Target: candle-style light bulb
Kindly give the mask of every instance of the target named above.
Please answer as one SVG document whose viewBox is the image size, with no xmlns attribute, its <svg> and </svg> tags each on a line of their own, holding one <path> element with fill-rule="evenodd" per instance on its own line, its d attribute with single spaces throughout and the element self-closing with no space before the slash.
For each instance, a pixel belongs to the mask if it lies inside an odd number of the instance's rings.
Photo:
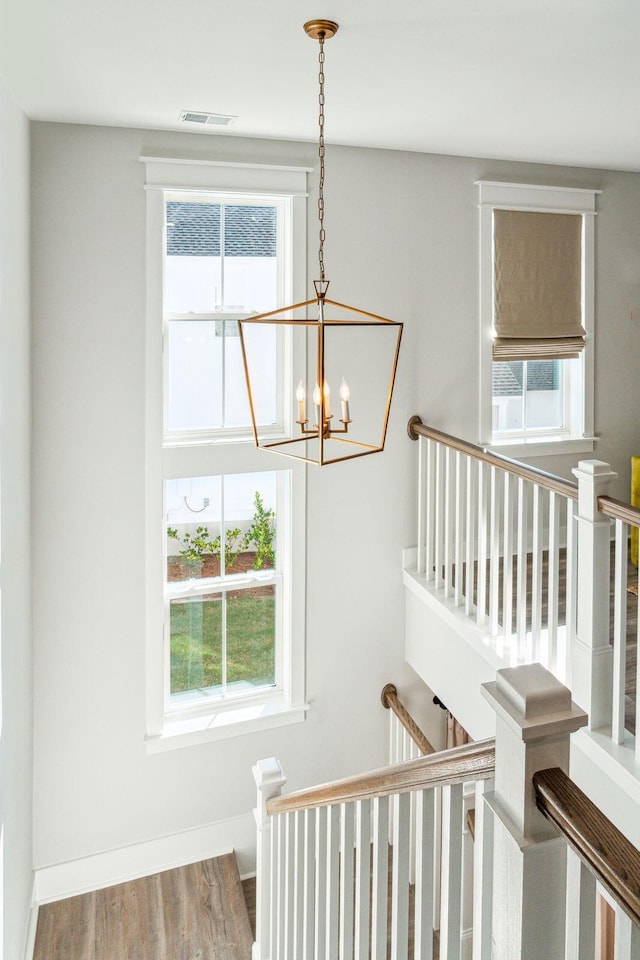
<svg viewBox="0 0 640 960">
<path fill-rule="evenodd" d="M 320 410 L 319 412 L 321 395 L 320 394 L 320 390 L 317 380 L 313 392 L 313 400 L 315 407 L 315 416 L 317 426 L 320 422 Z"/>
<path fill-rule="evenodd" d="M 298 422 L 305 422 L 305 388 L 302 380 L 299 381 L 295 394 L 298 405 Z"/>
<path fill-rule="evenodd" d="M 325 418 L 329 418 L 332 416 L 330 404 L 330 389 L 328 384 L 325 379 L 323 387 L 324 399 L 324 414 Z"/>
<path fill-rule="evenodd" d="M 342 416 L 342 421 L 350 421 L 349 408 L 349 403 L 350 393 L 349 386 L 343 376 L 339 392 L 341 400 Z"/>
</svg>

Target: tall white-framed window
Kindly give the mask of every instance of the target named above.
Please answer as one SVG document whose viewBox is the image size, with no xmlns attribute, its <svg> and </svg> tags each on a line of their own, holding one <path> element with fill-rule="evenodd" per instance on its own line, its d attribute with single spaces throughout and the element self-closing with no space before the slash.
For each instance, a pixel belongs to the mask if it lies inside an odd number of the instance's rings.
<svg viewBox="0 0 640 960">
<path fill-rule="evenodd" d="M 147 369 L 147 750 L 157 751 L 304 719 L 304 585 L 305 467 L 299 464 L 286 465 L 255 449 L 237 330 L 237 319 L 305 297 L 306 169 L 144 159 L 148 202 Z M 264 374 L 269 401 L 260 413 L 264 425 L 276 436 L 285 430 L 292 415 L 292 348 L 283 331 L 264 342 Z"/>
<path fill-rule="evenodd" d="M 594 228 L 596 195 L 599 191 L 560 187 L 479 181 L 480 249 L 479 277 L 480 301 L 479 440 L 484 445 L 507 447 L 512 455 L 526 456 L 586 452 L 593 450 L 594 402 L 593 388 L 594 276 Z M 523 299 L 541 296 L 536 284 L 549 273 L 550 297 L 572 303 L 574 332 L 581 335 L 556 341 L 544 340 L 544 329 L 552 323 L 545 311 L 543 290 L 541 308 L 527 313 L 534 318 L 530 330 L 517 329 L 528 311 L 508 310 L 503 304 L 523 289 Z M 563 284 L 565 272 L 560 269 L 554 274 L 555 244 L 562 246 L 568 263 L 572 265 L 573 286 L 564 291 L 553 284 Z M 500 256 L 509 260 L 505 272 L 517 278 L 514 286 L 501 288 Z M 519 340 L 504 339 L 505 316 L 512 320 Z"/>
</svg>

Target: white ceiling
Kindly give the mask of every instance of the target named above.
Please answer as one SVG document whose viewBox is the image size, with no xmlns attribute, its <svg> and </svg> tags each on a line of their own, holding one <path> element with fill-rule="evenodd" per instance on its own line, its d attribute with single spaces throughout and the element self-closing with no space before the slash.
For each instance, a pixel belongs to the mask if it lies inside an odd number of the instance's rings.
<svg viewBox="0 0 640 960">
<path fill-rule="evenodd" d="M 0 0 L 0 71 L 27 113 L 32 119 L 201 131 L 203 136 L 225 135 L 314 140 L 317 135 L 317 46 L 302 31 L 304 20 L 321 17 L 338 20 L 341 30 L 326 46 L 327 142 L 355 145 L 640 170 L 640 0 L 347 0 Z M 182 109 L 239 115 L 239 120 L 224 133 L 179 122 Z"/>
</svg>

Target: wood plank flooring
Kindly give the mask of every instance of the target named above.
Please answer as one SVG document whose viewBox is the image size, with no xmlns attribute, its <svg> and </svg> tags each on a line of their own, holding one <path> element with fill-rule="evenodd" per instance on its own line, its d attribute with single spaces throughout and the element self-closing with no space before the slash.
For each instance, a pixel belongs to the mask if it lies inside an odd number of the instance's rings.
<svg viewBox="0 0 640 960">
<path fill-rule="evenodd" d="M 34 960 L 250 960 L 253 938 L 235 858 L 233 854 L 208 860 L 42 906 L 39 913 Z"/>
</svg>

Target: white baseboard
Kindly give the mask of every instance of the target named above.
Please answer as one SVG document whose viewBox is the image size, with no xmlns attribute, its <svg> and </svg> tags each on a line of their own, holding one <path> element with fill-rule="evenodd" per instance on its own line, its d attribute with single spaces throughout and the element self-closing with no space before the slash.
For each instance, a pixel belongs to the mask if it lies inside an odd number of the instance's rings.
<svg viewBox="0 0 640 960">
<path fill-rule="evenodd" d="M 256 825 L 252 812 L 242 816 L 213 823 L 179 833 L 70 861 L 36 869 L 34 900 L 38 905 L 102 888 L 234 851 L 237 857 L 240 873 L 246 875 L 255 870 Z"/>
</svg>

